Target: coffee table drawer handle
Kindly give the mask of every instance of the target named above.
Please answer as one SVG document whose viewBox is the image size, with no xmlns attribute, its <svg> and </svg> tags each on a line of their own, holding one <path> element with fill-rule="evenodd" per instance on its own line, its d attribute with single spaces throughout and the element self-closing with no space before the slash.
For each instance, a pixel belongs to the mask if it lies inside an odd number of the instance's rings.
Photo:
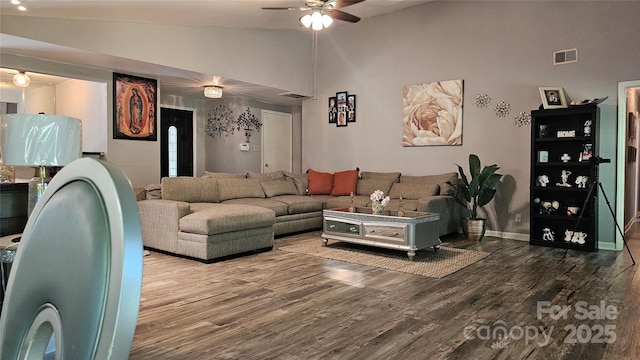
<svg viewBox="0 0 640 360">
<path fill-rule="evenodd" d="M 330 227 L 328 228 L 332 229 L 336 228 L 336 226 L 332 224 L 328 226 Z"/>
<path fill-rule="evenodd" d="M 354 226 L 353 226 L 349 228 L 349 231 L 354 233 L 358 233 L 358 229 Z"/>
<path fill-rule="evenodd" d="M 391 235 L 394 236 L 398 236 L 399 234 L 399 232 L 395 232 Z M 371 234 L 375 233 L 375 230 L 370 230 L 369 233 Z"/>
</svg>

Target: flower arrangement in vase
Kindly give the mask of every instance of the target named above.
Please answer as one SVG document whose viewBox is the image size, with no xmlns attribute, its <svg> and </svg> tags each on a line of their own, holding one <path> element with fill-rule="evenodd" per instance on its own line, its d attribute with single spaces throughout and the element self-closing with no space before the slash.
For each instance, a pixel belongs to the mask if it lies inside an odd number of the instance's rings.
<svg viewBox="0 0 640 360">
<path fill-rule="evenodd" d="M 384 212 L 384 207 L 389 203 L 390 199 L 389 195 L 385 197 L 383 192 L 380 190 L 375 190 L 370 196 L 370 198 L 372 202 L 372 212 L 373 214 L 382 215 Z"/>
</svg>

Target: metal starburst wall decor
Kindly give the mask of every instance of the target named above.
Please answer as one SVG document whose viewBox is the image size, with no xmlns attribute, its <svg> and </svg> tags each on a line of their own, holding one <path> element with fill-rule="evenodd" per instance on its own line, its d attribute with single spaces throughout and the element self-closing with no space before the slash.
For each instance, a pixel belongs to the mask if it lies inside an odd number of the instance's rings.
<svg viewBox="0 0 640 360">
<path fill-rule="evenodd" d="M 209 136 L 213 137 L 217 137 L 223 134 L 227 136 L 234 133 L 235 129 L 235 122 L 233 116 L 233 112 L 225 105 L 218 105 L 213 112 L 213 114 L 209 114 L 207 119 L 206 132 Z"/>
</svg>

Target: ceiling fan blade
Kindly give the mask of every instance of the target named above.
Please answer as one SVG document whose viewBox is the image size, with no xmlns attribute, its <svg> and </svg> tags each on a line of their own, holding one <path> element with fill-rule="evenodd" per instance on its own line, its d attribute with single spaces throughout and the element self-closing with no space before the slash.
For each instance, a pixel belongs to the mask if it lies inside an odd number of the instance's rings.
<svg viewBox="0 0 640 360">
<path fill-rule="evenodd" d="M 263 7 L 260 9 L 267 10 L 302 10 L 301 8 L 291 7 Z"/>
<path fill-rule="evenodd" d="M 329 10 L 325 12 L 330 16 L 335 19 L 349 22 L 354 23 L 360 21 L 360 18 L 356 16 L 347 13 L 339 10 Z"/>
<path fill-rule="evenodd" d="M 338 9 L 349 6 L 365 1 L 366 0 L 336 0 L 333 6 L 334 9 Z"/>
</svg>

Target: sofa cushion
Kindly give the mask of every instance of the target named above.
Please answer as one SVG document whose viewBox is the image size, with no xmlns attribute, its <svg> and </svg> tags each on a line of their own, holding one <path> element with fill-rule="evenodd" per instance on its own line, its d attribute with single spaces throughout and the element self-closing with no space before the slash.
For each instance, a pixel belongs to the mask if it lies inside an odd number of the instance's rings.
<svg viewBox="0 0 640 360">
<path fill-rule="evenodd" d="M 256 179 L 218 179 L 218 186 L 220 201 L 239 198 L 264 198 L 265 196 L 260 180 Z"/>
<path fill-rule="evenodd" d="M 391 180 L 374 178 L 370 178 L 364 179 L 358 179 L 356 194 L 359 195 L 363 195 L 370 196 L 373 192 L 377 190 L 381 190 L 384 194 L 388 194 L 391 188 L 392 184 L 395 184 Z"/>
<path fill-rule="evenodd" d="M 262 187 L 267 198 L 269 198 L 280 195 L 298 195 L 298 189 L 297 189 L 293 179 L 288 179 L 286 180 L 262 180 L 261 183 Z"/>
<path fill-rule="evenodd" d="M 174 177 L 172 178 L 166 177 L 161 179 L 161 188 L 162 198 L 166 200 L 182 201 L 187 202 L 219 202 L 220 200 L 218 189 L 217 180 L 213 178 L 203 177 Z"/>
<path fill-rule="evenodd" d="M 281 202 L 287 205 L 288 209 L 288 214 L 297 214 L 323 210 L 323 202 L 317 199 L 313 198 L 309 196 L 291 195 L 282 195 L 271 198 L 273 200 Z"/>
<path fill-rule="evenodd" d="M 268 209 L 254 206 L 242 205 L 220 204 L 215 205 L 182 217 L 179 221 L 180 232 L 211 235 L 270 226 L 275 223 L 275 216 L 274 212 Z"/>
<path fill-rule="evenodd" d="M 437 194 L 439 187 L 437 183 L 405 183 L 402 182 L 398 183 L 394 183 L 390 190 L 389 194 L 390 198 L 396 199 L 401 197 L 405 199 L 420 199 L 432 196 Z"/>
<path fill-rule="evenodd" d="M 221 173 L 205 171 L 201 174 L 201 177 L 206 177 L 218 179 L 239 178 L 244 178 L 244 174 L 225 173 Z"/>
<path fill-rule="evenodd" d="M 221 203 L 224 205 L 228 204 L 241 205 L 247 205 L 258 206 L 263 208 L 268 209 L 274 212 L 276 216 L 283 216 L 288 214 L 288 205 L 278 201 L 270 199 L 262 198 L 238 198 L 226 200 Z"/>
<path fill-rule="evenodd" d="M 333 184 L 333 174 L 324 172 L 319 172 L 309 169 L 308 172 L 308 177 L 309 181 L 308 192 L 309 195 L 326 195 L 330 194 Z"/>
<path fill-rule="evenodd" d="M 332 197 L 325 200 L 325 208 L 328 209 L 343 208 L 347 208 L 351 206 L 351 196 L 339 196 L 337 197 Z M 365 207 L 370 206 L 371 201 L 369 195 L 355 195 L 353 198 L 353 206 L 358 207 Z"/>
<path fill-rule="evenodd" d="M 162 188 L 160 184 L 150 184 L 146 186 L 145 187 L 145 196 L 146 200 L 150 200 L 161 199 L 162 195 L 161 190 Z"/>
<path fill-rule="evenodd" d="M 285 179 L 284 172 L 281 170 L 276 170 L 276 171 L 265 173 L 251 172 L 247 172 L 246 175 L 247 178 L 263 180 L 283 180 Z"/>
<path fill-rule="evenodd" d="M 292 179 L 294 182 L 298 191 L 299 196 L 300 195 L 307 195 L 308 183 L 308 174 L 302 174 L 294 173 L 286 171 L 283 171 L 285 176 L 285 179 Z"/>
<path fill-rule="evenodd" d="M 372 178 L 379 179 L 384 179 L 389 180 L 393 182 L 399 182 L 400 180 L 401 173 L 399 172 L 361 172 L 361 175 L 360 175 L 362 179 L 368 179 Z"/>
<path fill-rule="evenodd" d="M 358 180 L 358 170 L 348 170 L 334 173 L 333 179 L 333 183 L 330 195 L 337 196 L 342 196 L 346 195 L 355 194 Z"/>
<path fill-rule="evenodd" d="M 435 175 L 417 176 L 409 176 L 403 175 L 399 178 L 401 183 L 415 183 L 430 184 L 434 184 L 438 185 L 446 183 L 446 181 L 455 181 L 458 176 L 456 172 L 451 172 L 449 173 L 439 174 Z M 444 191 L 450 191 L 443 184 Z"/>
</svg>

